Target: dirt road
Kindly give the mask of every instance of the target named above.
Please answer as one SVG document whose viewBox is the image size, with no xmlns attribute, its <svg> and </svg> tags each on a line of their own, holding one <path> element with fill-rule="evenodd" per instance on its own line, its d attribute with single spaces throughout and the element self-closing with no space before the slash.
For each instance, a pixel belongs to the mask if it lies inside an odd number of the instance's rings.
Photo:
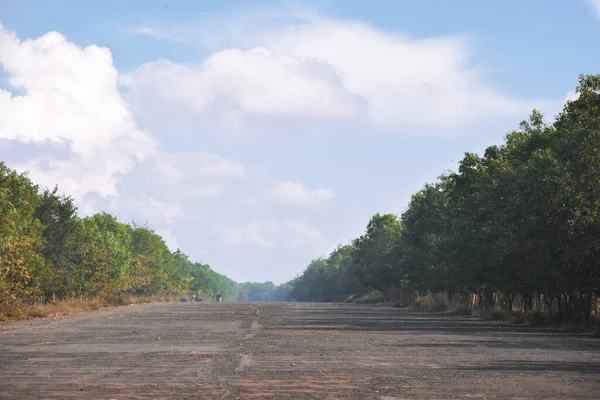
<svg viewBox="0 0 600 400">
<path fill-rule="evenodd" d="M 155 399 L 297 399 L 368 399 L 493 398 L 600 398 L 600 340 L 567 335 L 546 333 L 466 318 L 423 314 L 386 307 L 349 305 L 276 303 L 198 304 L 180 303 L 134 305 L 63 317 L 20 322 L 0 323 L 0 399 L 53 399 L 57 398 L 116 399 L 150 398 Z"/>
</svg>

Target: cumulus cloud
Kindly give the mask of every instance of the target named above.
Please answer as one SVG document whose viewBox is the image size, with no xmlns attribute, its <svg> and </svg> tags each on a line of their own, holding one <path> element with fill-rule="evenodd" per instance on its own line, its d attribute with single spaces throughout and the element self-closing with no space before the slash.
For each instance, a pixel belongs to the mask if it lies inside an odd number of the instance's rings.
<svg viewBox="0 0 600 400">
<path fill-rule="evenodd" d="M 284 181 L 275 183 L 272 193 L 272 197 L 275 202 L 289 205 L 311 207 L 328 201 L 333 198 L 333 193 L 328 189 L 323 188 L 311 189 L 304 188 L 303 184 Z"/>
<path fill-rule="evenodd" d="M 353 119 L 364 113 L 366 102 L 361 97 L 346 90 L 339 74 L 332 66 L 322 61 L 297 58 L 261 47 L 257 47 L 250 50 L 231 49 L 218 52 L 205 59 L 201 66 L 196 68 L 175 64 L 167 60 L 161 60 L 145 64 L 131 74 L 124 77 L 121 82 L 129 89 L 128 97 L 137 116 L 148 126 L 162 126 L 165 114 L 159 110 L 173 111 L 177 121 L 171 129 L 186 130 L 185 123 L 194 126 L 203 126 L 205 130 L 233 133 L 251 133 L 258 128 L 269 129 L 270 124 L 282 125 L 271 119 L 294 120 L 307 119 L 319 121 Z"/>
<path fill-rule="evenodd" d="M 238 43 L 232 42 L 232 48 L 215 52 L 197 66 L 185 66 L 162 60 L 146 64 L 126 78 L 136 114 L 141 113 L 143 118 L 159 118 L 160 109 L 170 112 L 174 107 L 185 109 L 188 123 L 201 121 L 213 131 L 222 132 L 238 131 L 261 123 L 267 118 L 282 134 L 295 128 L 289 121 L 312 120 L 312 128 L 333 121 L 366 126 L 386 131 L 411 132 L 414 127 L 439 131 L 470 125 L 484 118 L 521 115 L 530 111 L 535 104 L 505 96 L 495 89 L 472 62 L 472 51 L 467 41 L 458 37 L 437 37 L 425 39 L 413 39 L 397 33 L 380 31 L 366 24 L 311 16 L 300 20 L 267 28 L 250 24 Z M 147 96 L 149 90 L 156 91 L 160 96 Z M 242 48 L 249 43 L 254 43 L 247 49 Z"/>
<path fill-rule="evenodd" d="M 104 196 L 116 194 L 117 175 L 129 171 L 138 160 L 156 152 L 156 141 L 138 128 L 118 89 L 117 82 L 117 71 L 114 67 L 110 50 L 96 46 L 80 47 L 70 42 L 60 33 L 50 32 L 36 39 L 22 41 L 14 34 L 7 31 L 0 24 L 0 64 L 8 77 L 8 83 L 12 91 L 0 90 L 0 138 L 3 142 L 4 151 L 11 152 L 18 148 L 24 160 L 12 166 L 22 170 L 29 170 L 33 180 L 43 185 L 51 186 L 61 181 L 61 189 L 80 198 L 90 191 Z M 47 151 L 40 154 L 37 150 L 41 146 L 46 146 Z"/>
<path fill-rule="evenodd" d="M 242 226 L 233 226 L 231 225 L 223 226 L 218 230 L 217 235 L 222 242 L 230 246 L 239 247 L 256 247 L 267 249 L 278 247 L 288 248 L 309 247 L 321 247 L 328 245 L 322 234 L 318 229 L 309 227 L 300 221 L 289 219 L 282 223 L 272 220 L 253 220 Z"/>
</svg>

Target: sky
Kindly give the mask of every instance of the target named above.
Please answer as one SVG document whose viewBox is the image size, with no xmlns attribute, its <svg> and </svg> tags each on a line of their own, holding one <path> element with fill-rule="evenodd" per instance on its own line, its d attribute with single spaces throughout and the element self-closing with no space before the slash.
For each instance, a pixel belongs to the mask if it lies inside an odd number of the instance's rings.
<svg viewBox="0 0 600 400">
<path fill-rule="evenodd" d="M 235 280 L 285 282 L 300 274 L 310 261 L 361 235 L 374 212 L 402 214 L 414 193 L 446 171 L 455 169 L 466 152 L 482 153 L 487 146 L 499 144 L 536 107 L 551 121 L 576 88 L 579 74 L 599 73 L 600 0 L 530 0 L 482 1 L 478 0 L 362 1 L 243 1 L 141 0 L 92 2 L 76 0 L 0 0 L 0 159 L 19 171 L 26 171 L 40 187 L 59 185 L 60 190 L 74 197 L 82 216 L 105 210 L 128 222 L 148 223 L 169 245 Z"/>
</svg>

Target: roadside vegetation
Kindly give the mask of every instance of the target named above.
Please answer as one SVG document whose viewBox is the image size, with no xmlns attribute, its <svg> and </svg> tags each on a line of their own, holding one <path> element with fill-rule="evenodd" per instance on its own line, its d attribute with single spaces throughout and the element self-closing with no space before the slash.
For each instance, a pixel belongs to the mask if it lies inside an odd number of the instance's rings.
<svg viewBox="0 0 600 400">
<path fill-rule="evenodd" d="M 72 198 L 58 193 L 58 189 L 41 191 L 25 174 L 19 174 L 0 161 L 0 319 L 43 316 L 54 312 L 91 309 L 111 305 L 126 304 L 171 296 L 182 293 L 198 292 L 205 297 L 220 293 L 227 297 L 235 296 L 236 282 L 210 269 L 209 265 L 191 261 L 181 250 L 171 252 L 161 237 L 148 227 L 120 222 L 110 213 L 98 213 L 84 218 L 79 216 Z"/>
<path fill-rule="evenodd" d="M 73 313 L 98 310 L 102 308 L 147 303 L 172 302 L 181 301 L 181 297 L 173 295 L 169 296 L 165 295 L 143 296 L 122 295 L 112 296 L 105 295 L 91 298 L 74 298 L 44 302 L 28 303 L 30 302 L 22 302 L 17 306 L 6 304 L 0 305 L 0 320 L 11 319 L 26 319 L 65 315 Z"/>
<path fill-rule="evenodd" d="M 380 292 L 380 300 L 419 309 L 468 315 L 481 315 L 496 319 L 510 318 L 533 323 L 591 324 L 598 315 L 598 297 L 600 293 L 600 76 L 580 76 L 577 100 L 568 102 L 552 124 L 545 123 L 542 114 L 534 110 L 528 120 L 521 123 L 518 129 L 508 134 L 503 145 L 487 147 L 483 155 L 466 153 L 455 172 L 445 174 L 413 195 L 406 211 L 399 216 L 391 214 L 375 214 L 368 223 L 365 233 L 350 244 L 341 246 L 325 258 L 312 261 L 301 275 L 292 281 L 291 299 L 301 301 L 367 301 L 377 297 L 374 291 Z"/>
</svg>

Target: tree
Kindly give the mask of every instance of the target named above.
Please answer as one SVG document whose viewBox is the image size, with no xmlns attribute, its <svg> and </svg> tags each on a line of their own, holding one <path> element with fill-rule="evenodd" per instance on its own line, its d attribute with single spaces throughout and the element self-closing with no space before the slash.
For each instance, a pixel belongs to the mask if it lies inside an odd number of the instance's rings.
<svg viewBox="0 0 600 400">
<path fill-rule="evenodd" d="M 70 286 L 70 278 L 73 273 L 74 262 L 73 258 L 76 248 L 79 220 L 76 213 L 77 209 L 72 198 L 58 194 L 58 186 L 51 191 L 47 188 L 40 197 L 34 216 L 40 221 L 43 226 L 44 245 L 40 254 L 45 258 L 49 271 L 45 285 L 45 297 L 56 297 L 63 298 L 72 293 Z"/>
<path fill-rule="evenodd" d="M 401 237 L 397 244 L 396 253 L 401 262 L 401 268 L 405 272 L 408 289 L 414 291 L 440 290 L 441 288 L 458 287 L 452 267 L 451 250 L 446 244 L 450 233 L 448 223 L 448 196 L 446 188 L 450 184 L 447 180 L 435 185 L 425 185 L 425 188 L 413 195 L 407 209 L 401 216 L 401 221 L 403 229 Z"/>
<path fill-rule="evenodd" d="M 354 247 L 353 258 L 359 266 L 357 270 L 361 283 L 366 287 L 384 292 L 388 298 L 391 294 L 392 290 L 400 287 L 400 283 L 404 278 L 404 272 L 399 267 L 398 258 L 394 251 L 402 231 L 402 226 L 397 216 L 393 214 L 381 214 L 377 213 L 370 220 L 365 233 L 353 242 Z"/>
<path fill-rule="evenodd" d="M 566 103 L 563 111 L 551 125 L 546 124 L 542 114 L 536 110 L 513 132 L 507 135 L 504 145 L 487 147 L 483 156 L 467 152 L 456 171 L 442 176 L 435 184 L 427 185 L 413 196 L 399 222 L 394 214 L 377 214 L 370 220 L 365 233 L 353 242 L 352 257 L 357 266 L 344 269 L 366 288 L 389 291 L 401 286 L 422 295 L 428 292 L 441 293 L 470 305 L 471 297 L 477 306 L 487 308 L 503 307 L 510 312 L 516 303 L 524 309 L 558 313 L 562 320 L 589 322 L 593 306 L 600 292 L 600 169 L 600 75 L 581 75 L 577 91 L 578 99 Z M 334 252 L 328 259 L 313 261 L 301 276 L 292 281 L 295 296 L 308 300 L 323 299 L 323 293 L 347 293 L 350 283 L 342 283 L 339 256 Z"/>
<path fill-rule="evenodd" d="M 41 294 L 41 286 L 46 275 L 45 263 L 38 251 L 43 245 L 42 225 L 35 217 L 35 210 L 38 202 L 37 189 L 25 174 L 19 174 L 7 167 L 4 163 L 0 161 L 0 303 L 16 306 L 23 301 Z"/>
</svg>

